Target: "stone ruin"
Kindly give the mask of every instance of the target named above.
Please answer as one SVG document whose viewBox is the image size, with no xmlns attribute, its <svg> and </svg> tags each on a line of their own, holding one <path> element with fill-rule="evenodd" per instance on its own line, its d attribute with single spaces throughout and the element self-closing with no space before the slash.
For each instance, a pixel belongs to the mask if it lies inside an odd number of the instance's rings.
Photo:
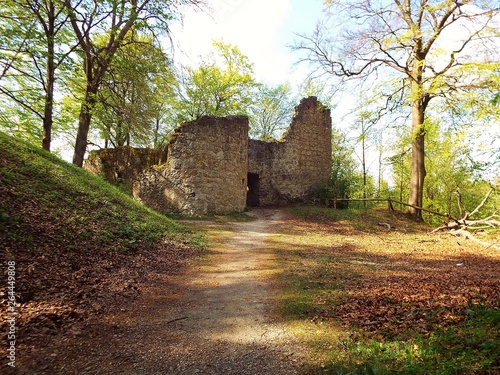
<svg viewBox="0 0 500 375">
<path fill-rule="evenodd" d="M 84 168 L 90 172 L 98 175 L 115 185 L 126 184 L 132 185 L 140 176 L 144 170 L 155 165 L 163 164 L 166 160 L 166 150 L 163 148 L 157 149 L 139 148 L 135 148 L 128 146 L 117 147 L 117 148 L 94 150 L 90 152 L 89 156 L 85 161 Z"/>
<path fill-rule="evenodd" d="M 327 183 L 331 174 L 331 114 L 314 96 L 302 100 L 297 107 L 290 126 L 280 141 L 268 142 L 248 139 L 248 118 L 243 116 L 215 117 L 203 117 L 196 121 L 184 123 L 177 128 L 169 144 L 164 148 L 156 150 L 126 147 L 93 151 L 85 163 L 85 168 L 114 183 L 125 181 L 133 185 L 132 193 L 135 199 L 162 213 L 180 213 L 190 215 L 223 214 L 243 211 L 245 207 L 266 206 L 278 206 L 314 200 L 319 187 Z"/>
</svg>

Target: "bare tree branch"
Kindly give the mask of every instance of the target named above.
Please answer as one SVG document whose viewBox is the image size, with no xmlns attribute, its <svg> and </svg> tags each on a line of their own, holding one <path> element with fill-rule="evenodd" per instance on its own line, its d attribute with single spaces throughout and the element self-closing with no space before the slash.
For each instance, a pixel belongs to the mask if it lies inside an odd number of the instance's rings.
<svg viewBox="0 0 500 375">
<path fill-rule="evenodd" d="M 464 220 L 466 220 L 476 214 L 484 205 L 487 201 L 491 195 L 495 190 L 492 186 L 482 201 L 470 214 L 466 214 L 466 215 L 464 218 Z"/>
</svg>

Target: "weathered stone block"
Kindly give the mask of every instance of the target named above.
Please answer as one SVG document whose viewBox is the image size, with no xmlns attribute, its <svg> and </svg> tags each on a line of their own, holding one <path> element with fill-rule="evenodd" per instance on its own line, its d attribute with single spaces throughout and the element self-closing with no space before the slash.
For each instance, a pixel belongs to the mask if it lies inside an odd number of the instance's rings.
<svg viewBox="0 0 500 375">
<path fill-rule="evenodd" d="M 154 165 L 160 164 L 165 158 L 165 149 L 157 149 L 133 148 L 128 146 L 118 147 L 119 148 L 95 150 L 91 152 L 85 162 L 84 168 L 90 172 L 99 175 L 108 181 L 116 184 L 123 183 L 127 183 L 131 185 L 140 175 L 144 170 Z"/>
</svg>

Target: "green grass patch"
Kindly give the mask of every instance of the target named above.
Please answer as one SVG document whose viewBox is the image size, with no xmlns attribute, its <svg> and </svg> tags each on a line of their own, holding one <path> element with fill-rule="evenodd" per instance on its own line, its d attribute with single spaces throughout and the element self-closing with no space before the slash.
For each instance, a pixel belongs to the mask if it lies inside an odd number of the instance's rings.
<svg viewBox="0 0 500 375">
<path fill-rule="evenodd" d="M 332 323 L 315 324 L 308 323 L 314 327 L 315 336 L 308 338 L 308 345 L 312 350 L 317 361 L 306 366 L 305 372 L 309 374 L 333 374 L 338 375 L 367 374 L 420 374 L 450 375 L 463 374 L 498 374 L 499 366 L 498 350 L 500 346 L 498 329 L 491 331 L 500 324 L 500 311 L 492 309 L 487 309 L 481 306 L 472 306 L 468 309 L 470 317 L 459 325 L 446 327 L 433 331 L 430 337 L 418 335 L 410 339 L 402 340 L 395 339 L 389 340 L 375 339 L 365 332 L 358 330 L 347 331 Z"/>
<path fill-rule="evenodd" d="M 16 241 L 21 237 L 29 238 L 31 232 L 41 232 L 38 236 L 31 236 L 35 241 L 47 235 L 49 241 L 72 243 L 86 241 L 89 248 L 98 247 L 111 247 L 127 251 L 148 247 L 162 239 L 181 235 L 184 242 L 193 239 L 195 244 L 200 244 L 200 238 L 193 234 L 183 226 L 168 218 L 136 202 L 118 188 L 74 165 L 67 163 L 56 156 L 30 144 L 0 133 L 0 182 L 2 186 L 0 202 L 0 227 L 8 230 L 6 241 Z"/>
</svg>

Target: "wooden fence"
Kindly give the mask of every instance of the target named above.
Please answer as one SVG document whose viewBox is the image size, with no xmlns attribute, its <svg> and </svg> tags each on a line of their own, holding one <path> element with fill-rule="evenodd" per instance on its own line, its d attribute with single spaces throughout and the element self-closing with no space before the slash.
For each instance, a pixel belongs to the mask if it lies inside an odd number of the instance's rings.
<svg viewBox="0 0 500 375">
<path fill-rule="evenodd" d="M 398 204 L 409 207 L 412 207 L 420 210 L 426 212 L 443 217 L 450 219 L 452 217 L 448 214 L 445 214 L 428 209 L 420 207 L 403 202 L 390 198 L 368 198 L 350 199 L 346 199 L 334 198 L 328 200 L 328 206 L 331 207 L 338 208 L 344 206 L 338 203 L 341 202 L 387 202 L 388 210 L 394 212 L 394 204 Z"/>
</svg>

